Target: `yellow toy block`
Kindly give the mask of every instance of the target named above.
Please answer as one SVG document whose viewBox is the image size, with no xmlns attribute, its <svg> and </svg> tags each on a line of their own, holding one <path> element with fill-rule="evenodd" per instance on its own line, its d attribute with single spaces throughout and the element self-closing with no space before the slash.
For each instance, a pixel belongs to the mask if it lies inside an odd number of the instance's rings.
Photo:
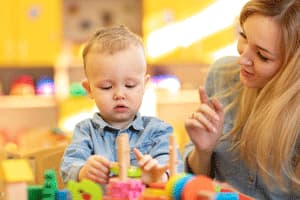
<svg viewBox="0 0 300 200">
<path fill-rule="evenodd" d="M 28 161 L 24 159 L 13 159 L 9 160 L 6 160 L 2 161 L 1 165 L 1 169 L 4 180 L 6 183 L 19 182 L 30 182 L 34 180 L 34 178 L 32 170 Z"/>
</svg>

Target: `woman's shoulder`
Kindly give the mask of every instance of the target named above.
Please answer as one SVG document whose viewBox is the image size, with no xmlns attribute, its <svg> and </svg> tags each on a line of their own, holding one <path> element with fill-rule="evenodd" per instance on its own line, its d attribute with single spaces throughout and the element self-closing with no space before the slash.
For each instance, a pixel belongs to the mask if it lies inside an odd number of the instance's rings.
<svg viewBox="0 0 300 200">
<path fill-rule="evenodd" d="M 228 57 L 223 57 L 217 60 L 213 63 L 209 69 L 209 71 L 206 78 L 206 82 L 205 86 L 209 96 L 212 96 L 217 94 L 217 93 L 225 90 L 232 87 L 239 79 L 239 72 L 238 57 L 234 56 L 226 56 Z"/>
<path fill-rule="evenodd" d="M 238 62 L 238 57 L 236 56 L 227 56 L 218 59 L 212 64 L 210 70 L 211 72 L 220 73 L 225 73 L 229 72 L 233 70 L 234 71 L 239 67 Z"/>
</svg>

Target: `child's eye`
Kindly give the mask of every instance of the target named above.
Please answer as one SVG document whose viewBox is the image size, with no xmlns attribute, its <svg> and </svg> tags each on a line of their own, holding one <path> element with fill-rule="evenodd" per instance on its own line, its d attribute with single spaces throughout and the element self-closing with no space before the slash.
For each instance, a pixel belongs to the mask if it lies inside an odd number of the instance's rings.
<svg viewBox="0 0 300 200">
<path fill-rule="evenodd" d="M 262 61 L 267 62 L 269 59 L 264 56 L 258 51 L 257 54 Z"/>
<path fill-rule="evenodd" d="M 103 90 L 108 90 L 112 88 L 112 86 L 105 86 L 103 87 L 99 87 Z"/>
<path fill-rule="evenodd" d="M 130 88 L 134 88 L 136 86 L 133 84 L 126 84 L 125 87 Z"/>
</svg>

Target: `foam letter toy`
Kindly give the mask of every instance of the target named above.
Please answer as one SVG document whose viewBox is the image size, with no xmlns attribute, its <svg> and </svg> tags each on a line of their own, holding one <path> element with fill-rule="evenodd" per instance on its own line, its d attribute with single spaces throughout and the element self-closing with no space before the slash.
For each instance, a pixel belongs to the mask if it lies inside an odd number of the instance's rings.
<svg viewBox="0 0 300 200">
<path fill-rule="evenodd" d="M 82 195 L 81 193 L 82 191 L 85 193 L 90 195 L 90 200 L 101 200 L 102 198 L 102 190 L 100 186 L 99 186 L 95 183 L 89 180 L 83 180 L 80 182 L 79 183 L 72 180 L 70 180 L 67 185 L 67 187 L 71 194 L 73 200 L 74 199 L 82 199 Z"/>
</svg>

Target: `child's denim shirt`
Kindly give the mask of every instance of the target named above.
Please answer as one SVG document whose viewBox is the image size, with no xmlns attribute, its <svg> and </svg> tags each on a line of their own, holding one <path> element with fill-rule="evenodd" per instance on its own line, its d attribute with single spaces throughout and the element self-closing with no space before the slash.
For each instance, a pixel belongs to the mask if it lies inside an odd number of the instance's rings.
<svg viewBox="0 0 300 200">
<path fill-rule="evenodd" d="M 157 159 L 160 165 L 168 164 L 169 158 L 169 135 L 173 133 L 173 128 L 168 124 L 154 117 L 141 116 L 139 112 L 133 122 L 126 128 L 122 130 L 116 129 L 112 127 L 104 121 L 98 113 L 95 113 L 92 119 L 86 119 L 77 124 L 74 130 L 72 142 L 66 149 L 61 164 L 61 175 L 65 183 L 71 179 L 76 180 L 80 169 L 91 155 L 97 154 L 102 156 L 113 162 L 117 161 L 116 137 L 123 133 L 127 133 L 129 137 L 130 153 L 130 164 L 137 166 L 137 161 L 135 156 L 132 151 L 134 147 L 140 150 L 144 154 L 148 154 Z M 179 162 L 178 164 L 177 171 L 179 172 L 183 171 L 183 163 L 178 148 L 178 153 L 177 157 Z"/>
</svg>

